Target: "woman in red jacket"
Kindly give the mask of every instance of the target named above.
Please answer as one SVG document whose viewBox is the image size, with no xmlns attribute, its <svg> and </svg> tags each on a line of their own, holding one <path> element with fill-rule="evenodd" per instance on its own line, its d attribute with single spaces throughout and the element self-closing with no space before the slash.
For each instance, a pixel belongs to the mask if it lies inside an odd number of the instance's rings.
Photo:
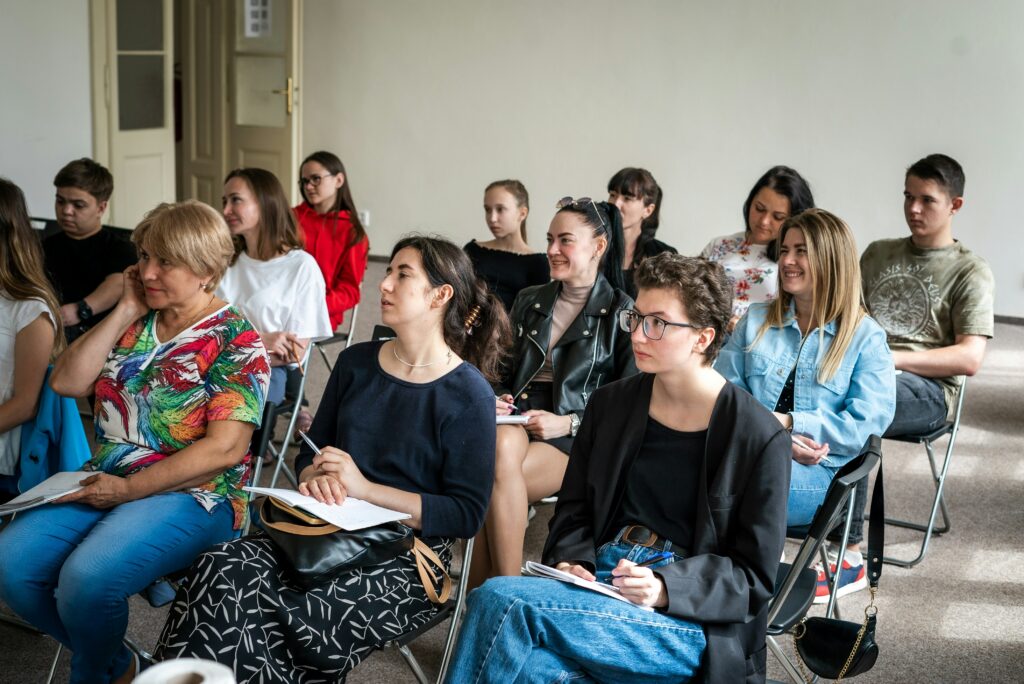
<svg viewBox="0 0 1024 684">
<path fill-rule="evenodd" d="M 366 269 L 369 244 L 365 230 L 360 221 L 352 198 L 344 165 L 335 154 L 324 151 L 318 151 L 309 155 L 301 164 L 299 184 L 304 201 L 293 209 L 304 237 L 305 248 L 315 259 L 322 271 L 327 288 L 327 306 L 332 327 L 336 329 L 342 322 L 345 312 L 353 308 L 360 301 L 360 286 Z"/>
</svg>

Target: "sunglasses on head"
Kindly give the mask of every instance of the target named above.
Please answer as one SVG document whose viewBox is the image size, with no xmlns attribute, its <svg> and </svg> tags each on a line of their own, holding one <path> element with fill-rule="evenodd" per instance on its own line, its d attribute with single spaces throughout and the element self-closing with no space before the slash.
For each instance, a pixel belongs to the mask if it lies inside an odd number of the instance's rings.
<svg viewBox="0 0 1024 684">
<path fill-rule="evenodd" d="M 573 198 L 569 195 L 560 199 L 556 204 L 556 209 L 560 210 L 569 207 L 586 211 L 591 207 L 601 222 L 602 227 L 606 227 L 605 219 L 602 213 L 598 208 L 596 202 L 591 198 L 587 197 Z"/>
</svg>

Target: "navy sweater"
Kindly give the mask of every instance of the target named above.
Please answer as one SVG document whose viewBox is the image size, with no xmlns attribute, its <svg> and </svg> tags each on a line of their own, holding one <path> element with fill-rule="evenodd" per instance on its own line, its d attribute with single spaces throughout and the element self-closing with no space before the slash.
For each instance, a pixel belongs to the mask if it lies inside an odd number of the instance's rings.
<svg viewBox="0 0 1024 684">
<path fill-rule="evenodd" d="M 493 391 L 477 368 L 465 362 L 437 380 L 424 384 L 410 383 L 388 374 L 379 365 L 378 354 L 382 341 L 354 345 L 339 355 L 308 435 L 319 446 L 334 446 L 350 454 L 362 473 L 369 481 L 422 495 L 422 535 L 466 538 L 475 535 L 483 521 L 493 486 L 496 425 Z M 312 463 L 313 451 L 303 443 L 295 464 L 299 473 Z"/>
</svg>

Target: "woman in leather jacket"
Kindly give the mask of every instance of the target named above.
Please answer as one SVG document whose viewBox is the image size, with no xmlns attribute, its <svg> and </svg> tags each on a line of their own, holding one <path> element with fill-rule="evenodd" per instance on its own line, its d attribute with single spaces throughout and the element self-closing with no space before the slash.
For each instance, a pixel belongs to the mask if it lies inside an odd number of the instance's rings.
<svg viewBox="0 0 1024 684">
<path fill-rule="evenodd" d="M 551 283 L 523 289 L 516 299 L 510 316 L 513 333 L 513 353 L 495 403 L 498 417 L 519 414 L 526 423 L 498 425 L 495 483 L 484 527 L 479 533 L 472 568 L 471 584 L 478 585 L 492 575 L 519 575 L 529 503 L 556 493 L 560 488 L 571 446 L 590 396 L 599 386 L 636 372 L 628 336 L 615 323 L 618 310 L 631 307 L 634 301 L 622 291 L 622 230 L 620 212 L 610 203 L 566 197 L 557 204 L 558 209 L 547 234 Z"/>
</svg>

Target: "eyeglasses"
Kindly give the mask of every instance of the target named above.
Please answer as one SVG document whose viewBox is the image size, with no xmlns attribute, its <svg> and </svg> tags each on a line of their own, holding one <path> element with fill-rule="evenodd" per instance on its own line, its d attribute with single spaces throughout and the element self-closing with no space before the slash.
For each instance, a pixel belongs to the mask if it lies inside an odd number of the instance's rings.
<svg viewBox="0 0 1024 684">
<path fill-rule="evenodd" d="M 606 227 L 605 219 L 602 213 L 598 208 L 596 202 L 591 198 L 587 197 L 573 198 L 569 195 L 560 199 L 556 204 L 556 209 L 560 210 L 569 207 L 586 211 L 588 208 L 592 208 L 594 212 L 600 220 L 602 227 Z"/>
<path fill-rule="evenodd" d="M 638 327 L 642 327 L 643 334 L 649 339 L 657 341 L 662 338 L 668 326 L 697 329 L 702 329 L 707 326 L 701 326 L 688 323 L 680 323 L 670 322 L 654 315 L 644 315 L 634 310 L 624 309 L 618 312 L 619 327 L 625 332 L 634 333 Z"/>
<path fill-rule="evenodd" d="M 300 177 L 298 182 L 300 187 L 304 187 L 307 185 L 311 185 L 314 187 L 318 187 L 322 181 L 326 178 L 336 175 L 334 172 L 322 175 L 312 175 L 308 177 Z"/>
</svg>

